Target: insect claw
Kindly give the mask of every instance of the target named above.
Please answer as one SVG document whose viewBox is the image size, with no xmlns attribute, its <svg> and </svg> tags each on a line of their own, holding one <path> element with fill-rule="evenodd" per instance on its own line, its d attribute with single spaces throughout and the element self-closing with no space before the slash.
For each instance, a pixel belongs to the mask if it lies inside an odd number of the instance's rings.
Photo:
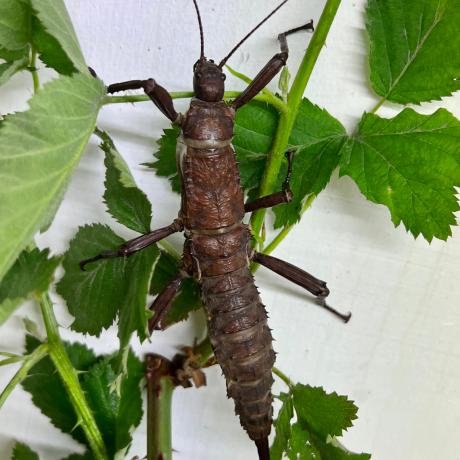
<svg viewBox="0 0 460 460">
<path fill-rule="evenodd" d="M 337 317 L 341 319 L 345 324 L 348 323 L 351 318 L 352 314 L 353 313 L 349 312 L 345 314 L 342 313 L 330 306 L 326 303 L 325 296 L 318 296 L 316 300 L 317 300 L 318 305 L 335 315 Z"/>
</svg>

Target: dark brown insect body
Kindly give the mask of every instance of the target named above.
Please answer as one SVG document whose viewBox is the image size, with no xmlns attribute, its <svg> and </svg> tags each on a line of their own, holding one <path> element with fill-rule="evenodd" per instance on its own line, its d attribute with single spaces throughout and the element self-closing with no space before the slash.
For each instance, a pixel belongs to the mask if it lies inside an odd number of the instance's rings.
<svg viewBox="0 0 460 460">
<path fill-rule="evenodd" d="M 242 425 L 257 446 L 260 460 L 269 460 L 268 438 L 272 422 L 272 368 L 275 358 L 270 330 L 267 325 L 267 316 L 248 265 L 252 259 L 308 290 L 321 299 L 329 294 L 326 283 L 287 262 L 251 250 L 249 227 L 243 223 L 244 213 L 288 202 L 292 197 L 289 187 L 292 153 L 288 155 L 289 165 L 286 180 L 281 191 L 245 204 L 235 153 L 231 145 L 235 112 L 254 97 L 270 82 L 285 64 L 288 56 L 286 36 L 300 30 L 312 30 L 312 22 L 279 35 L 281 52 L 274 55 L 246 89 L 230 105 L 223 101 L 225 76 L 222 71 L 223 64 L 245 39 L 284 4 L 285 0 L 238 44 L 218 65 L 204 57 L 204 45 L 200 15 L 195 1 L 201 35 L 201 55 L 194 67 L 194 89 L 196 97 L 191 102 L 189 110 L 183 115 L 176 113 L 170 94 L 152 79 L 123 82 L 108 86 L 109 93 L 131 89 L 142 88 L 164 115 L 182 129 L 177 144 L 177 164 L 180 177 L 182 202 L 178 218 L 170 225 L 129 241 L 114 251 L 108 251 L 81 263 L 82 268 L 95 260 L 113 257 L 128 256 L 178 231 L 186 232 L 182 267 L 179 273 L 158 296 L 151 308 L 155 312 L 149 323 L 149 330 L 161 329 L 162 321 L 185 277 L 194 276 L 201 285 L 203 301 L 207 311 L 209 335 L 217 359 L 226 377 L 228 397 L 233 398 Z M 342 316 L 323 302 L 323 306 L 347 321 L 350 316 Z"/>
</svg>

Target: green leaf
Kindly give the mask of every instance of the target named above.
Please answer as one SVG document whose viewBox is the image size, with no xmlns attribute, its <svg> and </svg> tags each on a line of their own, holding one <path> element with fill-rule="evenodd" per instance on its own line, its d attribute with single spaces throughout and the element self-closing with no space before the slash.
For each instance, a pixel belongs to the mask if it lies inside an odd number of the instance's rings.
<svg viewBox="0 0 460 460">
<path fill-rule="evenodd" d="M 128 356 L 127 367 L 127 375 L 122 381 L 120 395 L 109 389 L 117 377 L 112 368 L 113 364 L 112 360 L 108 358 L 102 359 L 91 368 L 83 377 L 83 387 L 89 403 L 93 410 L 96 421 L 101 430 L 105 445 L 111 458 L 118 454 L 117 458 L 124 458 L 132 440 L 131 432 L 140 424 L 142 413 L 141 382 L 144 376 L 143 365 L 131 351 Z"/>
<path fill-rule="evenodd" d="M 70 18 L 67 11 L 63 0 L 30 0 L 36 15 L 47 32 L 56 39 L 69 59 L 73 64 L 77 70 L 85 74 L 89 75 L 88 69 L 86 64 L 77 38 Z"/>
<path fill-rule="evenodd" d="M 186 319 L 191 311 L 197 310 L 202 307 L 200 286 L 192 277 L 184 280 L 179 292 L 175 298 L 171 307 L 163 323 L 166 327 Z M 150 290 L 152 294 L 159 294 L 178 273 L 180 263 L 173 257 L 164 251 L 160 251 L 161 255 L 155 267 Z"/>
<path fill-rule="evenodd" d="M 13 452 L 12 460 L 39 460 L 39 456 L 27 446 L 25 444 L 21 443 L 16 443 Z"/>
<path fill-rule="evenodd" d="M 29 43 L 30 31 L 30 23 L 31 13 L 29 3 L 27 0 L 2 0 L 0 3 L 0 47 L 9 50 L 18 50 L 25 47 Z"/>
<path fill-rule="evenodd" d="M 304 430 L 300 423 L 295 423 L 292 427 L 291 436 L 288 443 L 287 454 L 289 460 L 323 460 L 319 452 L 314 444 L 308 431 Z"/>
<path fill-rule="evenodd" d="M 27 58 L 23 58 L 18 60 L 7 62 L 0 64 L 0 86 L 7 82 L 14 74 L 26 67 L 28 62 Z"/>
<path fill-rule="evenodd" d="M 430 115 L 421 115 L 410 109 L 406 109 L 392 119 L 384 119 L 372 114 L 365 114 L 359 124 L 358 131 L 345 147 L 340 166 L 340 174 L 353 178 L 366 198 L 376 203 L 383 204 L 389 208 L 393 222 L 397 226 L 403 222 L 407 230 L 416 237 L 421 233 L 429 242 L 434 237 L 445 240 L 451 233 L 450 225 L 455 225 L 454 212 L 459 209 L 454 187 L 460 185 L 460 122 L 446 110 L 441 109 Z"/>
<path fill-rule="evenodd" d="M 241 182 L 244 189 L 248 190 L 258 187 L 264 170 L 267 154 L 271 147 L 278 122 L 278 112 L 272 107 L 266 104 L 258 102 L 251 102 L 237 111 L 235 123 L 233 142 L 240 168 Z M 158 176 L 169 178 L 173 191 L 180 192 L 180 187 L 176 163 L 176 141 L 180 131 L 177 126 L 164 130 L 163 135 L 158 142 L 159 149 L 155 154 L 156 161 L 152 163 L 146 163 L 146 165 L 153 168 Z"/>
<path fill-rule="evenodd" d="M 71 175 L 79 160 L 94 129 L 96 117 L 105 93 L 105 88 L 102 82 L 92 77 L 77 74 L 71 77 L 61 77 L 44 86 L 29 102 L 31 110 L 8 116 L 2 123 L 0 131 L 0 168 L 2 180 L 2 186 L 0 190 L 0 242 L 0 280 L 13 263 L 22 249 L 29 243 L 36 232 L 49 224 L 61 200 Z"/>
<path fill-rule="evenodd" d="M 348 450 L 343 446 L 334 438 L 326 443 L 318 442 L 316 445 L 321 455 L 321 460 L 370 460 L 371 455 L 366 453 L 357 454 L 352 452 Z"/>
<path fill-rule="evenodd" d="M 63 263 L 65 274 L 57 286 L 58 293 L 63 296 L 67 303 L 69 310 L 76 319 L 71 326 L 74 330 L 99 336 L 103 328 L 108 328 L 119 313 L 119 335 L 122 343 L 126 344 L 127 336 L 136 329 L 142 341 L 146 336 L 147 321 L 146 312 L 146 300 L 153 267 L 159 253 L 155 246 L 142 250 L 127 258 L 115 258 L 97 261 L 86 266 L 86 270 L 82 271 L 79 266 L 79 262 L 92 257 L 105 251 L 118 248 L 124 241 L 106 226 L 99 224 L 81 227 L 75 237 L 71 242 Z"/>
<path fill-rule="evenodd" d="M 70 75 L 76 71 L 75 66 L 65 52 L 56 38 L 48 33 L 40 21 L 36 17 L 32 17 L 32 21 L 33 47 L 39 52 L 40 60 L 47 66 L 54 69 L 59 73 L 63 75 Z"/>
<path fill-rule="evenodd" d="M 92 454 L 89 451 L 83 454 L 72 454 L 64 459 L 62 460 L 94 460 L 94 458 Z"/>
<path fill-rule="evenodd" d="M 61 381 L 50 358 L 45 357 L 31 369 L 27 378 L 22 384 L 23 388 L 31 394 L 34 405 L 38 407 L 44 415 L 48 417 L 53 425 L 65 433 L 69 434 L 75 439 L 83 444 L 87 441 L 82 429 L 78 425 L 78 420 L 64 386 Z M 77 371 L 86 372 L 96 363 L 97 359 L 93 352 L 83 345 L 75 343 L 73 344 L 65 344 L 65 348 L 68 355 L 73 366 Z M 30 336 L 26 336 L 26 353 L 30 353 L 42 342 Z"/>
<path fill-rule="evenodd" d="M 405 104 L 410 102 L 419 103 L 423 101 L 438 100 L 460 89 L 460 37 L 458 25 L 460 21 L 460 0 L 424 0 L 416 1 L 394 0 L 369 0 L 367 10 L 367 28 L 370 39 L 370 55 L 371 83 L 377 94 L 389 100 Z"/>
<path fill-rule="evenodd" d="M 117 150 L 112 140 L 107 133 L 100 131 L 100 136 L 103 140 L 100 146 L 105 153 L 105 161 L 106 171 L 104 201 L 107 205 L 109 213 L 119 222 L 127 227 L 140 233 L 146 233 L 150 232 L 150 224 L 152 217 L 152 212 L 151 205 L 144 192 L 138 189 L 126 163 Z"/>
<path fill-rule="evenodd" d="M 49 252 L 48 248 L 42 251 L 36 248 L 32 250 L 24 250 L 0 283 L 0 325 L 3 324 L 14 311 L 17 306 L 33 294 L 38 294 L 47 291 L 55 270 L 60 262 L 60 258 L 56 257 L 48 258 Z"/>
<path fill-rule="evenodd" d="M 329 436 L 341 436 L 343 431 L 352 426 L 352 420 L 356 419 L 357 408 L 353 403 L 344 396 L 340 396 L 336 393 L 328 394 L 320 387 L 314 387 L 298 384 L 293 388 L 293 396 L 294 406 L 300 423 L 310 430 L 325 442 Z"/>
<path fill-rule="evenodd" d="M 272 208 L 276 217 L 275 228 L 294 224 L 300 219 L 303 203 L 308 196 L 312 194 L 317 195 L 325 188 L 338 164 L 340 157 L 340 151 L 346 139 L 346 131 L 339 121 L 330 115 L 327 111 L 316 106 L 307 99 L 302 99 L 289 141 L 289 146 L 296 149 L 290 185 L 293 195 L 293 200 L 288 204 Z M 285 168 L 280 171 L 279 180 L 279 189 L 285 178 Z"/>
<path fill-rule="evenodd" d="M 270 456 L 271 460 L 281 460 L 284 454 L 287 450 L 289 440 L 291 437 L 291 420 L 294 415 L 292 398 L 291 394 L 285 393 L 281 393 L 279 398 L 283 403 L 276 420 L 273 424 L 275 429 L 275 437 L 272 445 L 270 449 Z"/>
</svg>

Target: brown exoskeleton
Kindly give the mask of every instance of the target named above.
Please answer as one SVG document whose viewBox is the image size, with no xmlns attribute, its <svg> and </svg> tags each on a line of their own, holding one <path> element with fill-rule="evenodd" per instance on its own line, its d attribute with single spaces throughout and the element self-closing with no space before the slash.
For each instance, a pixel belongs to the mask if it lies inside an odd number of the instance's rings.
<svg viewBox="0 0 460 460">
<path fill-rule="evenodd" d="M 223 100 L 225 76 L 222 69 L 226 61 L 245 40 L 288 0 L 283 2 L 248 34 L 218 65 L 205 57 L 202 24 L 196 0 L 193 0 L 199 20 L 201 43 L 201 56 L 195 64 L 193 84 L 195 95 L 186 114 L 177 114 L 170 94 L 152 79 L 130 81 L 109 85 L 107 89 L 109 93 L 132 89 L 143 89 L 163 114 L 182 130 L 177 143 L 177 163 L 181 184 L 182 202 L 178 217 L 172 224 L 127 242 L 117 250 L 103 253 L 81 263 L 82 268 L 89 263 L 104 258 L 128 256 L 176 232 L 184 231 L 185 239 L 181 270 L 157 298 L 152 306 L 154 314 L 149 323 L 150 332 L 161 327 L 163 319 L 185 277 L 195 277 L 201 285 L 203 301 L 207 311 L 209 334 L 216 358 L 222 368 L 226 379 L 228 396 L 233 398 L 242 425 L 256 445 L 261 460 L 269 460 L 268 438 L 272 422 L 272 369 L 275 359 L 267 316 L 249 268 L 250 260 L 265 266 L 323 299 L 329 294 L 326 283 L 287 262 L 253 251 L 250 244 L 250 229 L 243 222 L 244 213 L 289 202 L 293 197 L 288 185 L 291 171 L 292 152 L 288 153 L 289 169 L 282 191 L 245 203 L 235 153 L 231 145 L 236 111 L 256 96 L 278 73 L 286 63 L 288 56 L 287 36 L 300 30 L 313 30 L 312 22 L 278 35 L 282 51 L 275 54 L 243 92 L 229 104 Z M 350 315 L 341 315 L 323 302 L 323 306 L 347 321 Z"/>
</svg>

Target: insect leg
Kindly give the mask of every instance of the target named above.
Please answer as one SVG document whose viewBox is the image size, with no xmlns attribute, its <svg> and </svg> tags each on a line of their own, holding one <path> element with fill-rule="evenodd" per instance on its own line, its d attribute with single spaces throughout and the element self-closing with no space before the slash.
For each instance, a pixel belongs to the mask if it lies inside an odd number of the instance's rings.
<svg viewBox="0 0 460 460">
<path fill-rule="evenodd" d="M 313 21 L 310 22 L 302 26 L 287 31 L 278 35 L 278 39 L 280 43 L 281 51 L 280 53 L 275 54 L 256 76 L 248 87 L 235 99 L 231 105 L 235 110 L 241 107 L 252 99 L 274 78 L 286 63 L 289 52 L 287 42 L 287 36 L 302 30 L 314 30 Z"/>
<path fill-rule="evenodd" d="M 172 234 L 182 230 L 183 226 L 180 220 L 176 219 L 171 225 L 161 228 L 144 235 L 142 235 L 126 242 L 118 248 L 114 250 L 106 251 L 91 258 L 84 260 L 79 263 L 81 269 L 84 270 L 86 265 L 95 261 L 104 259 L 130 256 L 136 252 L 145 248 L 159 241 Z"/>
<path fill-rule="evenodd" d="M 282 186 L 282 190 L 279 192 L 264 196 L 252 201 L 245 204 L 245 212 L 251 212 L 260 209 L 265 208 L 269 208 L 275 206 L 279 204 L 288 203 L 292 200 L 293 196 L 292 192 L 289 185 L 292 172 L 292 166 L 294 151 L 289 149 L 285 154 L 287 158 L 288 162 L 288 167 L 286 176 Z"/>
<path fill-rule="evenodd" d="M 325 298 L 329 295 L 329 290 L 327 287 L 325 282 L 317 278 L 305 271 L 287 262 L 274 257 L 256 252 L 254 252 L 252 260 L 266 267 L 285 278 L 307 290 L 318 298 L 319 305 L 335 315 L 346 323 L 348 322 L 351 317 L 351 313 L 343 314 L 331 307 L 325 302 Z"/>
<path fill-rule="evenodd" d="M 149 319 L 148 324 L 149 333 L 151 334 L 154 330 L 163 329 L 163 327 L 161 323 L 171 306 L 176 295 L 180 289 L 182 283 L 188 276 L 186 273 L 181 271 L 176 277 L 172 279 L 162 292 L 161 291 L 149 309 L 154 312 L 153 317 Z"/>
<path fill-rule="evenodd" d="M 134 89 L 143 89 L 144 91 L 164 115 L 173 122 L 180 125 L 182 119 L 182 115 L 177 113 L 174 107 L 173 100 L 171 96 L 167 90 L 155 82 L 155 80 L 151 78 L 146 80 L 134 80 L 112 84 L 107 87 L 107 92 L 111 94 L 116 92 Z"/>
</svg>

